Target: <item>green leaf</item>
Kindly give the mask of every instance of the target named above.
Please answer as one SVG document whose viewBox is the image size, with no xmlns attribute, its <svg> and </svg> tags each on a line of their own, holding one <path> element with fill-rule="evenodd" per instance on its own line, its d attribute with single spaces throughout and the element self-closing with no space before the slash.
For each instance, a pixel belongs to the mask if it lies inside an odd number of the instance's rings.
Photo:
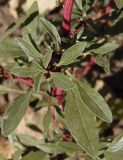
<svg viewBox="0 0 123 160">
<path fill-rule="evenodd" d="M 94 158 L 97 154 L 99 145 L 99 139 L 97 130 L 96 125 L 96 119 L 94 115 L 88 110 L 84 103 L 81 99 L 79 92 L 77 89 L 72 90 L 74 91 L 68 91 L 67 96 L 65 108 L 65 118 L 66 124 L 71 134 L 74 138 L 77 143 L 82 149 L 83 150 L 87 152 L 87 154 Z"/>
<path fill-rule="evenodd" d="M 105 54 L 113 51 L 117 49 L 118 47 L 119 49 L 119 45 L 115 43 L 106 43 L 100 47 L 90 50 L 89 52 L 92 52 L 96 54 Z"/>
<path fill-rule="evenodd" d="M 36 140 L 30 136 L 22 135 L 17 135 L 17 136 L 19 140 L 23 145 L 30 146 L 34 147 L 34 146 L 43 151 L 47 153 L 51 153 L 56 154 L 64 153 L 64 149 L 63 149 L 56 144 L 49 143 L 45 143 L 38 140 Z"/>
<path fill-rule="evenodd" d="M 16 42 L 17 41 L 12 39 L 8 39 L 3 41 L 0 43 L 0 57 L 10 58 L 14 58 L 24 56 L 24 53 L 22 49 L 20 48 Z"/>
<path fill-rule="evenodd" d="M 5 35 L 2 37 L 2 41 L 3 40 L 13 32 L 22 24 L 23 24 L 27 17 L 26 15 L 25 15 L 21 17 L 11 24 L 6 31 Z"/>
<path fill-rule="evenodd" d="M 110 71 L 110 56 L 106 54 L 107 55 L 96 55 L 95 58 L 96 64 L 102 67 L 103 67 L 104 71 L 107 73 L 111 72 Z"/>
<path fill-rule="evenodd" d="M 68 90 L 76 87 L 76 84 L 68 78 L 68 77 L 61 73 L 55 72 L 53 74 L 52 72 L 52 77 L 54 82 L 56 86 L 64 90 Z"/>
<path fill-rule="evenodd" d="M 112 141 L 113 142 L 109 144 L 107 151 L 110 152 L 116 152 L 122 150 L 123 150 L 123 134 L 119 136 Z"/>
<path fill-rule="evenodd" d="M 52 57 L 52 51 L 49 47 L 49 49 L 47 49 L 47 51 L 42 61 L 43 62 L 43 66 L 46 68 L 47 68 L 49 64 Z"/>
<path fill-rule="evenodd" d="M 83 27 L 79 29 L 77 35 L 77 40 L 80 39 L 84 32 L 84 27 Z"/>
<path fill-rule="evenodd" d="M 61 58 L 59 64 L 58 62 L 57 66 L 67 65 L 74 62 L 75 61 L 77 57 L 79 57 L 84 50 L 86 46 L 87 43 L 85 42 L 79 42 L 77 43 L 71 47 L 66 50 L 63 54 Z"/>
<path fill-rule="evenodd" d="M 112 122 L 112 114 L 107 104 L 103 98 L 97 91 L 90 87 L 87 83 L 81 82 L 77 80 L 78 86 L 80 93 L 81 97 L 83 101 L 86 105 L 94 114 L 96 116 L 104 121 L 109 122 L 109 123 Z"/>
<path fill-rule="evenodd" d="M 81 12 L 82 10 L 82 1 L 80 0 L 75 0 L 75 5 Z"/>
<path fill-rule="evenodd" d="M 50 107 L 49 105 L 48 110 L 46 116 L 44 118 L 43 123 L 44 133 L 47 137 L 49 129 L 51 122 L 51 114 Z"/>
<path fill-rule="evenodd" d="M 0 129 L 2 125 L 3 118 L 4 117 L 0 116 Z"/>
<path fill-rule="evenodd" d="M 29 105 L 30 96 L 32 92 L 32 90 L 30 90 L 25 94 L 20 96 L 16 99 L 14 101 L 12 104 L 13 105 L 10 105 L 5 113 L 3 118 L 2 129 L 2 133 L 4 136 L 8 136 L 9 135 L 16 129 L 23 117 L 26 112 L 27 108 Z"/>
<path fill-rule="evenodd" d="M 31 152 L 22 158 L 21 160 L 48 160 L 49 159 L 47 154 L 41 151 L 37 151 L 33 152 L 34 151 Z"/>
<path fill-rule="evenodd" d="M 56 45 L 56 49 L 59 50 L 60 47 L 58 46 L 61 44 L 61 40 L 57 30 L 56 27 L 47 20 L 43 18 L 40 18 L 41 25 L 42 25 L 44 29 L 48 32 L 53 40 L 55 45 Z"/>
<path fill-rule="evenodd" d="M 30 15 L 30 23 L 26 26 L 26 30 L 27 30 L 29 34 L 32 34 L 30 35 L 34 38 L 36 34 L 38 24 L 38 20 L 39 16 L 38 18 L 39 10 L 37 1 L 35 1 L 30 8 L 27 13 L 27 15 Z"/>
<path fill-rule="evenodd" d="M 13 93 L 25 93 L 21 90 L 15 89 L 10 88 L 0 85 L 0 94 Z"/>
<path fill-rule="evenodd" d="M 123 158 L 123 151 L 119 151 L 117 152 L 105 152 L 105 154 L 106 160 L 122 160 Z"/>
<path fill-rule="evenodd" d="M 34 64 L 32 65 L 34 68 L 42 71 L 43 69 L 41 65 L 39 65 L 41 64 L 35 61 L 31 62 Z"/>
<path fill-rule="evenodd" d="M 33 138 L 33 137 L 22 134 L 18 134 L 17 137 L 18 141 L 22 144 L 28 146 L 35 146 L 41 143 L 41 142 Z"/>
<path fill-rule="evenodd" d="M 74 7 L 72 12 L 73 14 L 74 19 L 78 17 L 79 19 L 82 15 L 82 11 L 79 9 L 75 7 Z"/>
<path fill-rule="evenodd" d="M 18 149 L 19 150 L 16 150 L 13 156 L 13 160 L 20 160 L 21 154 L 22 154 L 22 150 Z"/>
<path fill-rule="evenodd" d="M 116 4 L 119 9 L 123 8 L 123 1 L 121 0 L 114 0 Z"/>
<path fill-rule="evenodd" d="M 66 127 L 66 123 L 65 123 L 64 115 L 60 111 L 58 107 L 59 105 L 58 102 L 55 105 L 56 110 L 55 110 L 55 115 L 58 122 L 61 124 L 62 124 L 63 127 L 64 127 L 64 129 L 67 129 L 67 127 Z M 58 100 L 57 100 L 58 101 Z M 53 103 L 52 104 L 53 104 Z"/>
<path fill-rule="evenodd" d="M 75 152 L 78 152 L 82 150 L 80 146 L 75 143 L 71 142 L 60 142 L 59 141 L 58 146 L 64 149 L 64 152 L 66 152 L 71 154 Z"/>
<path fill-rule="evenodd" d="M 64 149 L 60 147 L 56 144 L 48 143 L 43 143 L 45 144 L 36 145 L 37 148 L 42 150 L 43 151 L 47 153 L 56 154 L 60 154 L 64 153 Z"/>
<path fill-rule="evenodd" d="M 11 69 L 11 73 L 17 76 L 24 77 L 34 77 L 36 74 L 41 72 L 41 71 L 35 68 L 31 67 L 15 67 Z"/>
<path fill-rule="evenodd" d="M 37 51 L 32 44 L 28 42 L 21 38 L 18 38 L 18 42 L 20 47 L 30 59 L 34 59 L 35 60 L 40 61 L 41 56 L 40 52 Z"/>
<path fill-rule="evenodd" d="M 43 79 L 44 77 L 45 76 L 41 73 L 37 74 L 34 80 L 34 83 L 35 91 L 37 94 L 40 90 L 40 87 Z"/>
<path fill-rule="evenodd" d="M 36 30 L 38 18 L 37 15 L 38 17 L 38 7 L 37 2 L 34 2 L 30 8 L 26 15 L 23 16 L 18 19 L 7 28 L 9 29 L 7 29 L 5 34 L 2 38 L 2 40 L 4 39 L 17 29 L 19 26 L 23 25 L 23 27 L 27 27 L 28 32 L 31 33 L 32 36 L 33 34 Z"/>
</svg>

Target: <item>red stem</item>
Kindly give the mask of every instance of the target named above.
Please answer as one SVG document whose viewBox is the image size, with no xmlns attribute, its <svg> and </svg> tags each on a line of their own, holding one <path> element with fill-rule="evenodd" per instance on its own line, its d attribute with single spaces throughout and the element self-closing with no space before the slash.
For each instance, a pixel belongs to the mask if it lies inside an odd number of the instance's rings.
<svg viewBox="0 0 123 160">
<path fill-rule="evenodd" d="M 63 17 L 62 27 L 64 35 L 69 36 L 70 34 L 70 28 L 71 18 L 72 12 L 74 1 L 75 0 L 65 0 L 64 8 Z"/>
<path fill-rule="evenodd" d="M 16 78 L 16 80 L 29 86 L 29 87 L 33 87 L 34 85 L 33 81 L 30 79 L 26 79 L 19 77 L 14 77 L 15 80 Z"/>
<path fill-rule="evenodd" d="M 18 81 L 27 85 L 30 87 L 33 87 L 34 85 L 34 83 L 32 79 L 30 78 L 26 78 L 15 76 L 13 74 L 13 78 Z M 9 77 L 9 72 L 3 69 L 3 68 L 0 64 L 0 71 L 1 71 L 0 75 L 1 75 L 3 79 L 8 79 Z"/>
<path fill-rule="evenodd" d="M 94 57 L 92 55 L 90 58 L 90 61 L 88 65 L 83 68 L 82 74 L 85 75 L 90 71 L 95 63 Z"/>
</svg>

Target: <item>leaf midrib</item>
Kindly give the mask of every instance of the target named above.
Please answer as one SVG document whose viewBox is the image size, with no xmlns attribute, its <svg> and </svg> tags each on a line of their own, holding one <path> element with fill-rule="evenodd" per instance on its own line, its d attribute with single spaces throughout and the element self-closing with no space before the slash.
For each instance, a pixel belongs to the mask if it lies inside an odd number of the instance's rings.
<svg viewBox="0 0 123 160">
<path fill-rule="evenodd" d="M 93 100 L 89 94 L 87 93 L 89 92 L 85 92 L 85 90 L 84 92 L 91 100 L 92 101 L 93 101 L 96 106 L 96 108 L 97 106 L 101 113 L 102 112 L 105 116 L 105 119 L 93 112 L 90 108 L 90 106 L 89 108 L 86 104 L 87 107 L 91 112 L 102 120 L 108 122 L 110 122 L 106 120 L 106 117 L 109 121 L 110 120 L 107 115 L 105 115 L 105 111 L 104 113 L 103 109 L 101 109 L 100 105 L 99 105 L 94 101 Z M 79 85 L 84 91 L 84 89 L 83 88 L 85 87 L 82 87 L 83 86 L 79 84 Z M 104 117 L 103 114 L 102 116 Z"/>
<path fill-rule="evenodd" d="M 16 112 L 16 116 L 17 118 L 20 113 L 20 109 L 21 110 L 23 105 L 25 105 L 27 100 L 28 100 L 28 97 L 27 97 L 20 106 L 17 113 Z M 15 122 L 15 118 L 14 118 L 10 121 L 9 125 L 10 127 L 13 123 L 14 120 Z M 24 95 L 22 99 L 25 99 L 23 98 L 27 96 L 28 95 Z M 13 112 L 12 115 L 14 113 L 14 109 L 12 112 Z M 7 129 L 6 126 L 5 129 Z M 17 104 L 18 106 L 18 101 Z M 7 116 L 6 114 L 5 116 Z M 27 104 L 28 104 L 28 103 L 27 102 Z M 28 107 L 28 106 L 27 105 L 27 107 Z M 25 107 L 24 106 L 24 108 L 25 108 Z M 7 127 L 8 127 L 8 126 L 7 125 Z M 7 130 L 7 132 L 8 132 L 8 131 Z"/>
<path fill-rule="evenodd" d="M 83 126 L 82 128 L 83 128 L 86 136 L 89 144 L 90 144 L 93 154 L 96 155 L 94 154 L 95 152 L 93 146 L 90 142 L 89 137 L 88 139 L 88 135 L 85 128 L 86 128 L 84 122 L 83 124 L 83 120 L 81 116 L 81 112 L 79 108 L 78 103 L 76 101 L 76 97 L 74 92 L 73 92 L 75 99 L 76 104 L 79 112 L 80 118 L 82 122 Z M 90 152 L 89 154 L 86 150 L 86 152 L 90 155 Z M 92 156 L 93 155 L 91 155 L 91 156 Z"/>
<path fill-rule="evenodd" d="M 60 79 L 57 75 L 57 79 L 65 84 L 67 84 L 61 77 Z M 63 88 L 65 89 L 63 90 L 69 90 L 75 88 L 76 88 L 76 83 L 75 86 L 68 89 Z M 56 82 L 54 78 L 55 76 L 53 74 L 53 78 L 54 84 Z M 72 80 L 71 83 L 72 84 L 74 85 L 74 82 Z M 65 78 L 66 78 L 66 77 L 65 76 Z M 63 84 L 63 86 L 64 86 L 64 85 Z"/>
</svg>

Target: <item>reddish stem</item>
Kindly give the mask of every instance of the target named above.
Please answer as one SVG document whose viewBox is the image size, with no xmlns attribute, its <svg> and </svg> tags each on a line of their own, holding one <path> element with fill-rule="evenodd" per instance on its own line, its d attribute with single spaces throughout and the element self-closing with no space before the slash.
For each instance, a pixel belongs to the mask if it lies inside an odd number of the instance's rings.
<svg viewBox="0 0 123 160">
<path fill-rule="evenodd" d="M 83 68 L 82 74 L 85 75 L 91 70 L 95 62 L 94 58 L 95 57 L 91 56 L 89 64 Z"/>
<path fill-rule="evenodd" d="M 75 0 L 65 0 L 64 9 L 63 16 L 63 20 L 62 25 L 63 33 L 67 36 L 71 35 L 70 34 L 70 28 L 71 18 L 72 12 L 74 1 Z"/>
<path fill-rule="evenodd" d="M 61 89 L 57 87 L 54 87 L 52 90 L 52 96 L 56 97 L 57 100 L 60 108 L 63 109 L 63 103 L 64 91 Z"/>
<path fill-rule="evenodd" d="M 34 85 L 33 81 L 30 79 L 26 79 L 19 77 L 14 77 L 15 80 L 16 78 L 16 80 L 29 86 L 29 87 L 33 87 Z"/>
<path fill-rule="evenodd" d="M 30 78 L 26 78 L 15 76 L 13 74 L 13 78 L 18 81 L 23 83 L 29 86 L 29 87 L 33 87 L 34 85 L 34 83 L 32 79 Z M 3 79 L 8 79 L 9 77 L 9 72 L 3 69 L 3 68 L 0 64 L 1 75 Z"/>
</svg>

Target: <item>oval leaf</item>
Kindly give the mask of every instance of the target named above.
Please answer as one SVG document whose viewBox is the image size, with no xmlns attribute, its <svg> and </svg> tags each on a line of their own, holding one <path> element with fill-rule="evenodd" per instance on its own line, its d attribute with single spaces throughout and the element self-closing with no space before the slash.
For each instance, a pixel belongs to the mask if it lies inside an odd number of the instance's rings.
<svg viewBox="0 0 123 160">
<path fill-rule="evenodd" d="M 41 143 L 41 142 L 28 135 L 20 134 L 17 135 L 17 140 L 22 144 L 26 146 L 35 146 Z"/>
<path fill-rule="evenodd" d="M 94 52 L 96 54 L 105 54 L 113 51 L 117 49 L 118 47 L 119 49 L 119 45 L 115 43 L 105 43 L 105 44 L 100 47 L 99 47 L 95 49 L 90 50 L 90 52 Z"/>
<path fill-rule="evenodd" d="M 80 93 L 81 97 L 83 101 L 86 105 L 96 116 L 104 121 L 109 122 L 109 123 L 112 122 L 112 115 L 111 111 L 108 106 L 107 104 L 101 95 L 87 84 L 88 83 L 81 82 L 77 80 L 78 84 L 78 86 Z"/>
<path fill-rule="evenodd" d="M 51 153 L 55 154 L 56 153 L 57 154 L 64 153 L 64 149 L 60 147 L 56 144 L 50 143 L 45 143 L 35 139 L 33 137 L 25 135 L 19 134 L 21 135 L 17 135 L 18 140 L 19 138 L 19 142 L 20 142 L 24 145 L 29 146 L 36 147 L 41 150 L 47 153 Z"/>
<path fill-rule="evenodd" d="M 116 4 L 119 9 L 123 8 L 123 0 L 114 0 Z"/>
<path fill-rule="evenodd" d="M 74 94 L 72 91 L 68 91 L 66 103 L 65 108 L 65 118 L 66 124 L 70 132 L 76 141 L 84 151 L 86 151 L 88 155 L 92 156 L 90 157 L 95 157 L 97 153 L 98 150 L 99 140 L 96 125 L 96 119 L 94 115 L 87 109 L 85 105 L 81 99 L 79 94 L 77 93 L 80 92 L 76 90 Z M 75 97 L 75 94 L 77 94 L 77 97 Z"/>
<path fill-rule="evenodd" d="M 0 94 L 13 93 L 25 93 L 21 90 L 9 88 L 5 86 L 0 85 Z"/>
<path fill-rule="evenodd" d="M 2 125 L 3 118 L 4 117 L 0 116 L 0 129 Z"/>
<path fill-rule="evenodd" d="M 40 91 L 40 87 L 43 79 L 44 77 L 45 76 L 41 73 L 40 73 L 36 75 L 34 81 L 34 83 L 35 93 L 39 94 L 37 93 Z"/>
<path fill-rule="evenodd" d="M 20 160 L 21 154 L 22 154 L 22 150 L 18 149 L 19 150 L 16 150 L 12 157 L 13 159 L 14 160 Z"/>
<path fill-rule="evenodd" d="M 43 143 L 45 144 L 36 145 L 37 148 L 47 153 L 56 154 L 60 154 L 64 153 L 64 149 L 60 147 L 56 144 L 50 143 Z"/>
<path fill-rule="evenodd" d="M 43 66 L 46 68 L 47 68 L 51 59 L 52 55 L 52 50 L 49 48 L 46 53 L 42 61 L 43 62 Z"/>
<path fill-rule="evenodd" d="M 52 77 L 54 82 L 56 86 L 64 90 L 68 90 L 76 87 L 76 84 L 68 78 L 63 74 L 62 73 L 54 72 L 56 73 L 52 73 Z"/>
<path fill-rule="evenodd" d="M 123 135 L 121 135 L 119 136 L 112 141 L 112 143 L 108 146 L 108 150 L 107 151 L 111 152 L 115 152 L 123 150 Z"/>
<path fill-rule="evenodd" d="M 35 68 L 29 67 L 16 67 L 11 69 L 11 73 L 17 76 L 24 77 L 34 77 L 36 74 L 41 72 L 41 71 Z"/>
<path fill-rule="evenodd" d="M 44 135 L 47 136 L 48 135 L 49 127 L 50 129 L 51 119 L 51 115 L 50 106 L 49 106 L 46 114 L 43 120 L 43 121 Z"/>
<path fill-rule="evenodd" d="M 77 43 L 71 47 L 66 50 L 63 54 L 61 58 L 59 64 L 58 62 L 57 66 L 67 65 L 74 62 L 78 56 L 80 56 L 82 52 L 83 52 L 85 48 L 87 43 L 85 42 L 79 42 Z"/>
<path fill-rule="evenodd" d="M 32 59 L 37 60 L 39 61 L 41 57 L 41 54 L 35 49 L 33 45 L 21 38 L 18 38 L 18 42 L 20 47 L 25 53 L 26 55 Z"/>
<path fill-rule="evenodd" d="M 70 154 L 81 151 L 82 150 L 80 146 L 75 143 L 71 142 L 59 142 L 58 145 L 59 147 L 63 148 L 65 153 L 70 153 Z"/>
<path fill-rule="evenodd" d="M 27 14 L 19 18 L 7 28 L 5 35 L 2 37 L 2 41 L 3 40 L 13 32 L 20 26 L 23 25 L 24 28 L 26 25 L 28 32 L 29 30 L 29 34 L 31 30 L 31 36 L 33 31 L 34 33 L 35 31 L 35 30 L 34 26 L 38 25 L 37 24 L 35 19 L 37 19 L 38 11 L 38 7 L 37 2 L 34 2 L 27 13 Z M 33 28 L 34 30 L 32 30 Z"/>
<path fill-rule="evenodd" d="M 4 115 L 2 125 L 2 133 L 4 136 L 8 136 L 9 135 L 16 129 L 24 115 L 27 109 L 27 108 L 29 105 L 30 93 L 31 95 L 32 90 L 31 90 L 26 93 L 27 94 L 22 95 L 16 99 L 14 101 L 10 107 L 8 107 L 8 108 Z"/>
<path fill-rule="evenodd" d="M 47 20 L 43 18 L 40 18 L 41 25 L 42 25 L 44 29 L 48 32 L 53 40 L 55 45 L 56 45 L 57 50 L 59 50 L 59 45 L 61 44 L 61 40 L 57 30 L 56 27 Z"/>
<path fill-rule="evenodd" d="M 15 43 L 17 42 L 11 39 L 8 39 L 0 43 L 0 57 L 10 58 L 14 58 L 24 56 L 24 52 L 23 51 L 18 45 L 19 44 Z"/>
<path fill-rule="evenodd" d="M 31 22 L 27 25 L 26 26 L 26 30 L 27 30 L 29 34 L 32 34 L 30 35 L 34 38 L 36 34 L 38 23 L 38 18 L 39 10 L 37 1 L 34 1 L 34 2 L 30 8 L 29 9 L 27 13 L 27 15 L 29 15 L 28 21 L 29 19 L 30 21 Z"/>
<path fill-rule="evenodd" d="M 122 160 L 123 158 L 123 151 L 119 151 L 117 152 L 105 152 L 105 156 L 106 160 Z"/>
<path fill-rule="evenodd" d="M 14 22 L 11 24 L 10 25 L 7 29 L 4 36 L 0 39 L 3 40 L 13 32 L 22 24 L 24 23 L 27 18 L 27 16 L 25 15 L 19 18 Z"/>
<path fill-rule="evenodd" d="M 33 152 L 34 151 L 31 152 L 22 158 L 21 160 L 48 160 L 48 155 L 45 153 L 41 151 L 37 151 Z"/>
</svg>

